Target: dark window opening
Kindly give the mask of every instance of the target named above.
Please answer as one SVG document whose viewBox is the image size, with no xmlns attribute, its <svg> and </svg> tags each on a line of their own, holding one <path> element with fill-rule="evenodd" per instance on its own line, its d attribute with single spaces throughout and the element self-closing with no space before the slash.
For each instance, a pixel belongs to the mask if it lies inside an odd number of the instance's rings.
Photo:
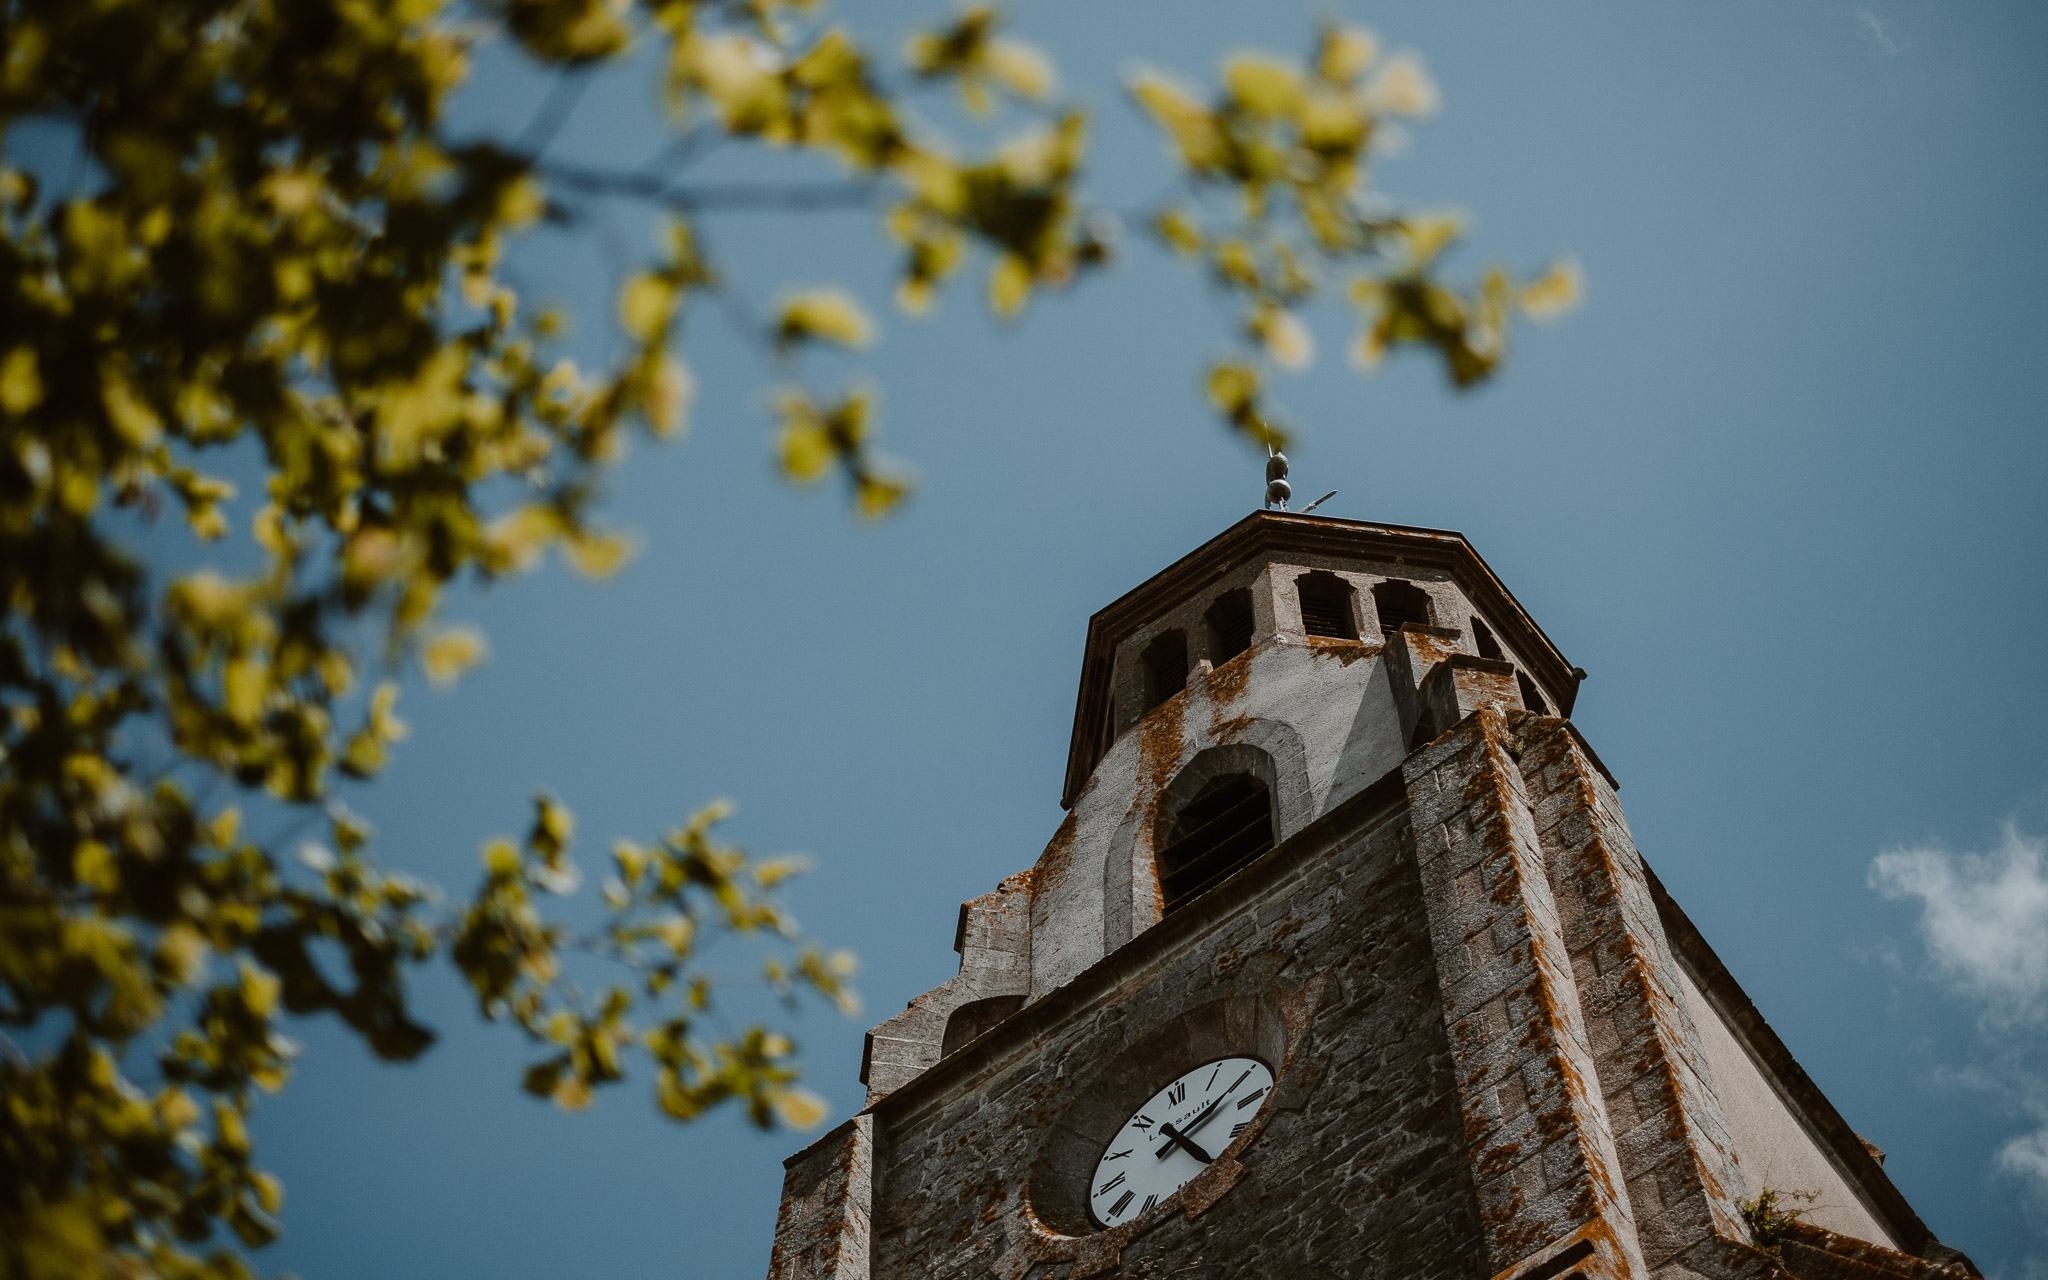
<svg viewBox="0 0 2048 1280">
<path fill-rule="evenodd" d="M 1518 670 L 1515 675 L 1524 706 L 1528 710 L 1546 715 L 1550 714 L 1550 709 L 1533 680 L 1525 673 Z"/>
<path fill-rule="evenodd" d="M 1254 617 L 1250 591 L 1241 589 L 1228 592 L 1218 599 L 1206 613 L 1205 618 L 1212 632 L 1215 643 L 1215 656 L 1213 660 L 1218 666 L 1250 648 L 1254 631 Z"/>
<path fill-rule="evenodd" d="M 1302 575 L 1296 583 L 1304 630 L 1307 635 L 1357 639 L 1357 631 L 1352 609 L 1353 590 L 1350 584 L 1333 573 L 1318 570 Z"/>
<path fill-rule="evenodd" d="M 1475 615 L 1471 620 L 1477 649 L 1480 657 L 1495 660 L 1504 660 L 1504 653 L 1495 636 L 1483 621 Z"/>
<path fill-rule="evenodd" d="M 1274 844 L 1271 800 L 1265 784 L 1254 776 L 1241 774 L 1215 779 L 1176 815 L 1169 827 L 1165 844 L 1156 857 L 1165 910 L 1169 912 L 1270 849 Z"/>
<path fill-rule="evenodd" d="M 941 1056 L 948 1056 L 993 1028 L 1023 1005 L 1025 997 L 1021 994 L 994 997 L 968 1002 L 955 1009 L 948 1019 L 943 1033 Z"/>
<path fill-rule="evenodd" d="M 1148 711 L 1165 702 L 1185 686 L 1188 667 L 1186 635 L 1178 629 L 1161 634 L 1146 647 L 1141 656 L 1146 675 L 1146 695 L 1145 706 Z"/>
<path fill-rule="evenodd" d="M 1431 620 L 1428 594 L 1408 581 L 1389 579 L 1374 586 L 1372 590 L 1378 622 L 1383 633 L 1391 637 L 1404 624 L 1429 625 Z"/>
</svg>

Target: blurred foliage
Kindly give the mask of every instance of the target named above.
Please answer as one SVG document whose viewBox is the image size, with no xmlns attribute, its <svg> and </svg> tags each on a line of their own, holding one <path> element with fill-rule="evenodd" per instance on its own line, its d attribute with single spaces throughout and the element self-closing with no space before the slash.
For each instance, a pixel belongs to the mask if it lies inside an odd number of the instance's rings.
<svg viewBox="0 0 2048 1280">
<path fill-rule="evenodd" d="M 970 259 L 984 261 L 986 304 L 1005 317 L 1107 261 L 1116 220 L 1083 201 L 1086 117 L 1057 103 L 1053 65 L 979 8 L 910 40 L 900 79 L 802 0 L 293 0 L 7 0 L 0 4 L 0 141 L 27 123 L 68 130 L 79 150 L 68 181 L 10 158 L 0 170 L 0 966 L 0 1276 L 245 1276 L 241 1254 L 275 1237 L 283 1188 L 254 1163 L 248 1116 L 290 1073 L 286 1017 L 332 1013 L 386 1060 L 415 1058 L 434 1038 L 407 1007 L 407 967 L 446 957 L 491 1018 L 512 1020 L 537 1049 L 523 1080 L 528 1091 L 577 1108 L 644 1054 L 660 1109 L 683 1121 L 730 1100 L 759 1125 L 816 1123 L 822 1105 L 797 1086 L 790 1041 L 764 1024 L 721 1031 L 703 950 L 723 935 L 764 939 L 763 980 L 782 998 L 808 991 L 850 1010 L 849 962 L 804 945 L 776 895 L 796 864 L 754 860 L 716 841 L 717 806 L 654 845 L 617 844 L 595 925 L 575 931 L 543 908 L 578 888 L 568 811 L 543 797 L 524 841 L 487 844 L 481 884 L 466 903 L 375 864 L 369 826 L 335 800 L 336 778 L 373 779 L 406 733 L 396 702 L 409 670 L 445 686 L 486 653 L 484 637 L 440 618 L 445 589 L 515 575 L 553 551 L 590 576 L 617 570 L 630 544 L 594 518 L 600 479 L 631 432 L 670 438 L 685 428 L 696 382 L 678 352 L 692 304 L 745 317 L 700 234 L 706 209 L 871 209 L 900 249 L 895 301 L 921 314 Z M 1412 58 L 1379 59 L 1368 35 L 1331 28 L 1306 69 L 1263 56 L 1232 59 L 1212 96 L 1143 71 L 1131 91 L 1166 133 L 1186 194 L 1139 216 L 1241 306 L 1245 350 L 1212 365 L 1207 388 L 1228 424 L 1256 444 L 1282 441 L 1264 401 L 1267 372 L 1306 366 L 1315 348 L 1301 308 L 1334 285 L 1360 309 L 1362 361 L 1400 343 L 1435 348 L 1461 387 L 1494 371 L 1513 312 L 1556 310 L 1573 292 L 1567 268 L 1525 285 L 1497 271 L 1461 291 L 1433 275 L 1457 224 L 1383 210 L 1366 191 L 1367 160 L 1393 120 L 1425 114 L 1435 93 Z M 660 254 L 619 281 L 617 358 L 591 372 L 560 355 L 562 317 L 523 307 L 499 271 L 509 241 L 544 217 L 574 225 L 588 203 L 650 200 L 672 211 Z M 592 71 L 657 46 L 678 144 L 643 170 L 593 171 L 548 161 L 545 148 Z M 911 492 L 907 473 L 876 450 L 873 390 L 788 387 L 776 396 L 781 466 L 797 482 L 841 476 L 862 515 L 883 516 Z M 517 138 L 455 142 L 445 112 L 483 41 L 511 42 L 558 85 Z M 790 290 L 748 336 L 791 370 L 817 350 L 869 347 L 877 321 L 842 288 Z M 815 156 L 834 181 L 748 191 L 691 186 L 678 178 L 710 140 Z M 970 155 L 914 121 L 904 97 L 933 87 L 957 93 L 970 118 L 1022 115 L 1021 128 Z M 170 517 L 241 569 L 177 571 Z M 262 475 L 246 510 L 224 472 Z"/>
<path fill-rule="evenodd" d="M 1382 58 L 1376 38 L 1364 29 L 1326 26 L 1305 66 L 1265 54 L 1244 53 L 1225 61 L 1220 90 L 1208 95 L 1163 73 L 1141 68 L 1128 78 L 1132 95 L 1168 138 L 1190 188 L 1189 200 L 1164 206 L 1149 219 L 1156 237 L 1200 265 L 1239 304 L 1244 351 L 1212 362 L 1206 382 L 1211 401 L 1237 431 L 1253 442 L 1279 449 L 1288 436 L 1266 407 L 1267 366 L 1295 372 L 1313 363 L 1316 343 L 1300 312 L 1331 286 L 1339 284 L 1360 315 L 1351 355 L 1360 367 L 1375 367 L 1390 347 L 1413 344 L 1437 351 L 1455 387 L 1470 387 L 1492 375 L 1504 356 L 1510 322 L 1517 312 L 1541 319 L 1571 307 L 1579 293 L 1578 269 L 1566 260 L 1533 281 L 1518 281 L 1502 268 L 1489 269 L 1473 287 L 1460 288 L 1437 278 L 1438 263 L 1462 232 L 1457 215 L 1400 212 L 1367 187 L 1375 147 L 1400 137 L 1400 122 L 1432 114 L 1439 94 L 1412 53 Z"/>
</svg>

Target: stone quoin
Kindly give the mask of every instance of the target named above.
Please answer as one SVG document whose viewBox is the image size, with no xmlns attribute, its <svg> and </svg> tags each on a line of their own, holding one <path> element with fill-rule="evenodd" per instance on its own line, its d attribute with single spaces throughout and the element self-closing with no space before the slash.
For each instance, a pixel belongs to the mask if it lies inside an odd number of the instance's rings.
<svg viewBox="0 0 2048 1280">
<path fill-rule="evenodd" d="M 955 939 L 961 972 L 870 1031 L 862 1071 L 866 1109 L 788 1160 L 769 1280 L 1233 1280 L 1735 1280 L 1967 1280 L 1977 1268 L 1932 1235 L 1884 1173 L 1882 1153 L 1858 1137 L 1786 1050 L 1636 850 L 1608 770 L 1568 718 L 1584 673 L 1570 665 L 1459 533 L 1258 511 L 1094 616 L 1089 626 L 1060 826 L 1036 864 L 962 907 Z"/>
</svg>

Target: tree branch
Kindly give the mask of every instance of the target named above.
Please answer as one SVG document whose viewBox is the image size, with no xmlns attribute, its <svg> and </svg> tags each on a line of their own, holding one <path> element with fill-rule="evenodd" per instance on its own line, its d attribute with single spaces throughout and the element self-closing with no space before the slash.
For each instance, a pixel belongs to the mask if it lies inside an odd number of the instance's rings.
<svg viewBox="0 0 2048 1280">
<path fill-rule="evenodd" d="M 549 163 L 537 166 L 542 175 L 566 188 L 586 195 L 627 197 L 652 202 L 682 212 L 733 211 L 825 211 L 874 207 L 884 188 L 880 179 L 800 183 L 741 183 L 694 187 L 675 187 L 671 177 L 645 172 L 623 172 Z"/>
<path fill-rule="evenodd" d="M 516 151 L 537 158 L 545 151 L 578 104 L 592 77 L 589 68 L 566 69 L 558 75 L 541 105 L 513 145 Z"/>
</svg>

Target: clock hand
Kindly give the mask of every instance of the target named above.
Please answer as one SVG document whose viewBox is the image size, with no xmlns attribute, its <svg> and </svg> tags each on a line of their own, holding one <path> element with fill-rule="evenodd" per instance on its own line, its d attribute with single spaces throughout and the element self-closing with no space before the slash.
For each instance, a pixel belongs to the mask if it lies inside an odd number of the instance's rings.
<svg viewBox="0 0 2048 1280">
<path fill-rule="evenodd" d="M 1185 1132 L 1192 1134 L 1205 1125 L 1216 1114 L 1222 1103 L 1228 1099 L 1227 1093 L 1207 1106 L 1199 1116 L 1190 1124 L 1186 1127 Z"/>
<path fill-rule="evenodd" d="M 1200 1128 L 1213 1114 L 1224 1099 L 1219 1097 L 1205 1108 L 1184 1131 L 1167 1124 L 1161 1125 L 1161 1132 L 1169 1138 L 1169 1142 L 1160 1148 L 1157 1158 L 1164 1159 L 1171 1151 L 1175 1142 L 1187 1146 L 1191 1153 L 1208 1162 L 1212 1159 L 1190 1143 L 1188 1136 Z"/>
<path fill-rule="evenodd" d="M 1170 1123 L 1163 1123 L 1160 1127 L 1160 1133 L 1169 1140 L 1159 1150 L 1159 1158 L 1163 1159 L 1173 1148 L 1176 1144 L 1184 1148 L 1193 1156 L 1205 1164 L 1213 1163 L 1213 1157 Z"/>
<path fill-rule="evenodd" d="M 1192 1134 L 1200 1130 L 1213 1116 L 1219 1107 L 1250 1074 L 1248 1069 L 1221 1095 L 1207 1106 L 1183 1131 L 1187 1134 Z"/>
</svg>

